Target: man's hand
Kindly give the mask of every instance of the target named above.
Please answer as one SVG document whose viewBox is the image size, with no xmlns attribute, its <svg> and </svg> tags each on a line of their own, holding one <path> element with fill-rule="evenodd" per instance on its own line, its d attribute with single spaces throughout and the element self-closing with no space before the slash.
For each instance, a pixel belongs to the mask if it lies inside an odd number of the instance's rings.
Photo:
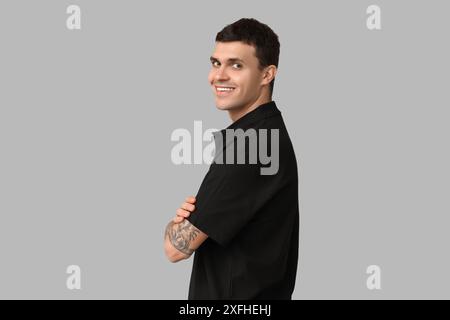
<svg viewBox="0 0 450 320">
<path fill-rule="evenodd" d="M 196 200 L 197 199 L 193 196 L 189 196 L 184 200 L 186 201 L 181 204 L 181 207 L 177 209 L 176 214 L 172 221 L 175 223 L 179 223 L 183 222 L 185 218 L 189 217 L 191 213 L 195 210 L 195 206 L 194 204 Z"/>
<path fill-rule="evenodd" d="M 191 224 L 189 220 L 186 220 L 195 209 L 195 197 L 189 196 L 177 211 L 176 215 L 169 223 L 166 228 L 164 246 L 167 258 L 172 262 L 177 262 L 189 258 L 192 254 L 209 236 Z"/>
</svg>

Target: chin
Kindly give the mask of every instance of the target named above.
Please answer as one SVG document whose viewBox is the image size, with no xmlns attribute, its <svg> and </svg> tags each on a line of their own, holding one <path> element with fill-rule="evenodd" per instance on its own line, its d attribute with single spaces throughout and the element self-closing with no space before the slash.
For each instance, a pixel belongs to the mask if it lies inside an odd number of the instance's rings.
<svg viewBox="0 0 450 320">
<path fill-rule="evenodd" d="M 230 109 L 228 105 L 224 105 L 219 103 L 216 103 L 216 105 L 217 109 L 222 110 L 226 110 Z"/>
<path fill-rule="evenodd" d="M 216 100 L 216 105 L 217 109 L 224 110 L 228 110 L 233 108 L 233 106 L 231 104 L 224 101 Z"/>
<path fill-rule="evenodd" d="M 245 104 L 240 100 L 235 99 L 217 98 L 216 96 L 215 101 L 216 107 L 221 110 L 225 110 L 240 109 Z"/>
</svg>

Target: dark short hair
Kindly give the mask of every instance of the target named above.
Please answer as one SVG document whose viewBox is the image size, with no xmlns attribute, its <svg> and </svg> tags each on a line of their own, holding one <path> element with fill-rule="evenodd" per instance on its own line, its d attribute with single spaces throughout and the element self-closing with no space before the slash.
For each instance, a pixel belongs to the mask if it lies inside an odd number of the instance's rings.
<svg viewBox="0 0 450 320">
<path fill-rule="evenodd" d="M 224 27 L 221 31 L 217 33 L 215 41 L 220 42 L 225 42 L 240 41 L 253 46 L 255 49 L 255 53 L 258 60 L 260 69 L 272 65 L 278 66 L 280 47 L 280 45 L 277 34 L 267 25 L 260 22 L 252 18 L 243 18 L 235 22 Z M 270 94 L 272 95 L 275 79 L 273 79 L 270 84 Z"/>
</svg>

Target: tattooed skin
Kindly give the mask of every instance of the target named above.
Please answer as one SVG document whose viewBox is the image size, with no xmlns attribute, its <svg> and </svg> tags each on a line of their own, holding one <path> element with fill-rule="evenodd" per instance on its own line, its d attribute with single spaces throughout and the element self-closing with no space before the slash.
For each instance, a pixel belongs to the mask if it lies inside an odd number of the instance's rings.
<svg viewBox="0 0 450 320">
<path fill-rule="evenodd" d="M 171 222 L 167 225 L 165 234 L 169 239 L 173 246 L 178 250 L 186 255 L 190 255 L 195 251 L 189 248 L 192 241 L 196 238 L 200 231 L 187 220 L 182 221 L 184 222 L 178 223 Z"/>
</svg>

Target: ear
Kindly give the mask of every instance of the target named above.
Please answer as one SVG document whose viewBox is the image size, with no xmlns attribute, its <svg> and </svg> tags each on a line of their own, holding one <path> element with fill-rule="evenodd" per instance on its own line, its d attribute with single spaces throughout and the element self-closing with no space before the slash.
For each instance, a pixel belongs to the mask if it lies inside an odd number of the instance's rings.
<svg viewBox="0 0 450 320">
<path fill-rule="evenodd" d="M 271 65 L 264 68 L 263 78 L 261 84 L 264 85 L 270 84 L 270 83 L 275 77 L 277 72 L 277 68 L 275 65 Z"/>
</svg>

